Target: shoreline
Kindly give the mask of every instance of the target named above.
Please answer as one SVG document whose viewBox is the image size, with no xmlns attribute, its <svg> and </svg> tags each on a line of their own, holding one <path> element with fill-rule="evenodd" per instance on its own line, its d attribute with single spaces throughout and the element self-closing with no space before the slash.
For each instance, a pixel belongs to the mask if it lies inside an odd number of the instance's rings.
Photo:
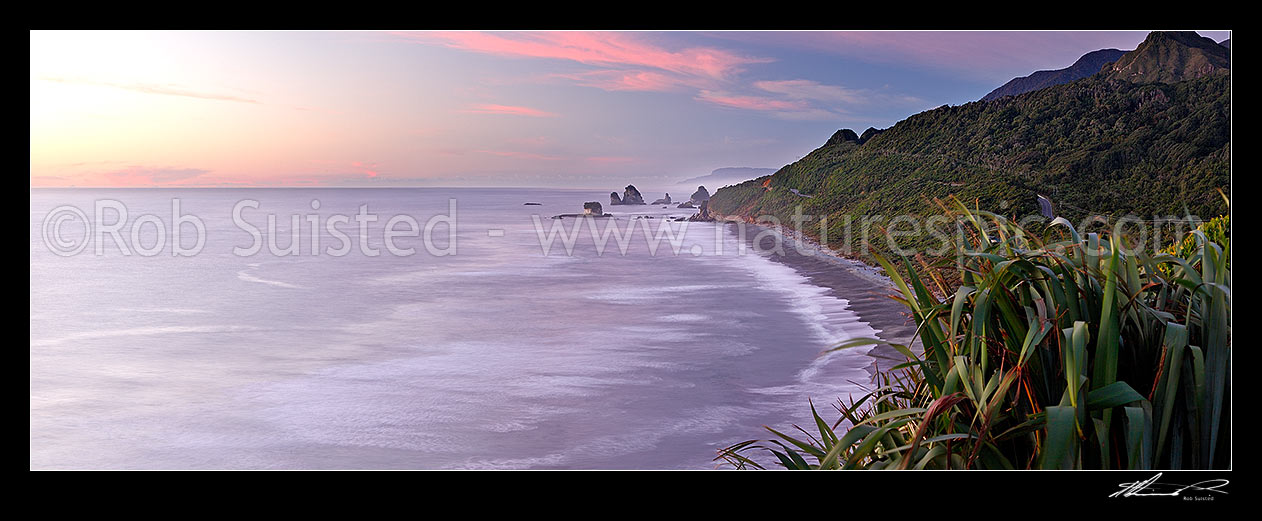
<svg viewBox="0 0 1262 521">
<path fill-rule="evenodd" d="M 816 285 L 828 289 L 832 296 L 848 301 L 847 307 L 878 332 L 877 337 L 883 341 L 907 345 L 915 352 L 918 348 L 909 344 L 915 332 L 915 324 L 904 305 L 887 297 L 898 292 L 892 281 L 883 274 L 881 269 L 828 251 L 817 243 L 790 230 L 780 230 L 746 223 L 746 242 L 752 247 L 756 236 L 765 231 L 776 235 L 780 240 L 784 255 L 768 255 L 769 259 L 787 265 Z M 873 360 L 865 369 L 873 378 L 878 371 L 905 362 L 906 358 L 891 347 L 883 344 L 874 346 L 867 354 Z M 726 220 L 719 218 L 716 225 L 738 224 L 744 221 Z M 766 245 L 767 237 L 763 235 L 762 242 Z M 734 227 L 730 233 L 740 234 Z"/>
</svg>

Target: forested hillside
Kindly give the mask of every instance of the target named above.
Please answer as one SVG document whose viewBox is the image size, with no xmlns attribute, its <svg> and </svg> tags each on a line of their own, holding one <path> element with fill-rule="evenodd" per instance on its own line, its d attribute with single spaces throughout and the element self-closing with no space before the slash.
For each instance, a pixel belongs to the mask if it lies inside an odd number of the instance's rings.
<svg viewBox="0 0 1262 521">
<path fill-rule="evenodd" d="M 866 140 L 855 139 L 853 131 L 840 131 L 827 144 L 773 174 L 716 192 L 710 203 L 712 213 L 749 218 L 769 214 L 786 221 L 800 203 L 803 214 L 830 215 L 829 243 L 840 240 L 845 216 L 916 214 L 936 213 L 931 199 L 956 196 L 983 209 L 1017 217 L 1038 213 L 1037 194 L 1048 195 L 1058 214 L 1076 221 L 1092 213 L 1115 217 L 1131 213 L 1144 218 L 1191 213 L 1207 219 L 1227 212 L 1227 206 L 1216 189 L 1230 193 L 1230 74 L 1224 72 L 1172 83 L 1135 83 L 1099 74 L 1079 81 L 991 101 L 941 107 L 911 116 L 881 133 L 865 132 Z M 808 225 L 805 231 L 816 236 L 820 230 Z"/>
</svg>

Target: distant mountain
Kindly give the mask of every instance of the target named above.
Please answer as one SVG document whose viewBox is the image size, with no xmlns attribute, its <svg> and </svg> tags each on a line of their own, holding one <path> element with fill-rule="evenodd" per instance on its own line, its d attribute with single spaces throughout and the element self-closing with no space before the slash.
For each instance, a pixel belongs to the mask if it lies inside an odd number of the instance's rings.
<svg viewBox="0 0 1262 521">
<path fill-rule="evenodd" d="M 774 173 L 778 169 L 772 168 L 734 167 L 718 168 L 707 175 L 686 179 L 675 184 L 695 188 L 699 186 L 707 186 L 711 189 L 716 189 L 720 187 L 739 183 Z"/>
<path fill-rule="evenodd" d="M 1116 49 L 1102 49 L 1085 54 L 1069 67 L 1063 69 L 1038 71 L 1028 76 L 1013 79 L 983 97 L 980 101 L 989 101 L 1003 97 L 1017 95 L 1052 86 L 1072 82 L 1098 73 L 1104 65 L 1114 62 L 1123 56 L 1127 52 Z"/>
<path fill-rule="evenodd" d="M 1120 58 L 1105 71 L 1107 78 L 1138 83 L 1171 83 L 1213 75 L 1228 73 L 1230 64 L 1228 48 L 1194 32 L 1152 32 L 1140 46 Z"/>
</svg>

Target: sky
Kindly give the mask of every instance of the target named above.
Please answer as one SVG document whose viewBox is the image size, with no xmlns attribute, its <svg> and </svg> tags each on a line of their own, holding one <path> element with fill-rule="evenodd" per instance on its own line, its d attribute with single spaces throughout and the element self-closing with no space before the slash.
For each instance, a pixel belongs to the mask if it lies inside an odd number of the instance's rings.
<svg viewBox="0 0 1262 521">
<path fill-rule="evenodd" d="M 777 168 L 803 157 L 840 129 L 886 128 L 913 114 L 947 104 L 971 103 L 1013 77 L 1070 66 L 1080 55 L 1102 48 L 1134 49 L 1146 32 L 852 32 L 475 32 L 259 32 L 75 32 L 33 31 L 30 35 L 30 183 L 32 187 L 491 186 L 618 189 L 628 183 L 658 187 L 732 166 Z M 1230 37 L 1227 31 L 1197 31 L 1217 41 Z"/>
</svg>

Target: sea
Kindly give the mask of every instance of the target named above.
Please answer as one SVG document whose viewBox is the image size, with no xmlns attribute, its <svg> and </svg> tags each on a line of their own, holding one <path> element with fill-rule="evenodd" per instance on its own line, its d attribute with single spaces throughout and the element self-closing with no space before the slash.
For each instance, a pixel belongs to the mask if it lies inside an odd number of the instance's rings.
<svg viewBox="0 0 1262 521">
<path fill-rule="evenodd" d="M 810 404 L 834 420 L 837 401 L 858 398 L 870 385 L 864 348 L 826 352 L 841 342 L 878 333 L 840 298 L 742 238 L 733 224 L 679 221 L 696 211 L 668 205 L 610 206 L 608 192 L 584 190 L 439 188 L 131 189 L 35 189 L 30 190 L 30 465 L 32 469 L 727 469 L 718 450 L 738 442 L 771 437 L 764 425 L 786 432 L 811 427 Z M 574 217 L 588 201 L 600 202 L 613 218 Z"/>
</svg>

